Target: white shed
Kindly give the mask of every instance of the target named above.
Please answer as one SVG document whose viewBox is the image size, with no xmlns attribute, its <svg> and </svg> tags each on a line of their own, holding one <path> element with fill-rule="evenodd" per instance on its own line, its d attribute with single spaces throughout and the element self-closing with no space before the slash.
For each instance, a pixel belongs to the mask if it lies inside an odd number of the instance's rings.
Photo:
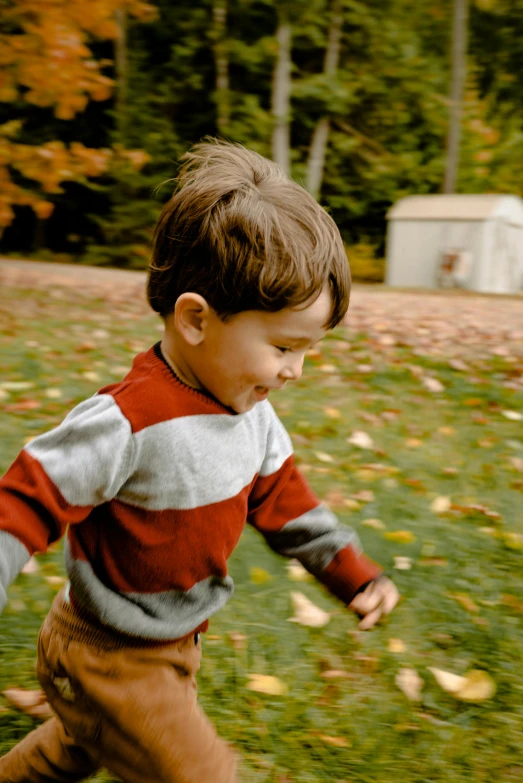
<svg viewBox="0 0 523 783">
<path fill-rule="evenodd" d="M 412 195 L 400 200 L 387 213 L 388 221 L 386 281 L 391 286 L 430 288 L 456 286 L 480 292 L 499 293 L 514 293 L 523 290 L 523 199 L 510 195 Z"/>
</svg>

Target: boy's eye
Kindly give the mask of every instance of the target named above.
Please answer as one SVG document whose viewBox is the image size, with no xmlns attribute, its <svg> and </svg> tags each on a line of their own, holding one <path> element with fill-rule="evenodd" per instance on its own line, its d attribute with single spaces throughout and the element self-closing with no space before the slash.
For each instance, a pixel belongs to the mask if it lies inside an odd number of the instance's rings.
<svg viewBox="0 0 523 783">
<path fill-rule="evenodd" d="M 289 347 L 277 346 L 275 346 L 277 350 L 281 352 L 281 353 L 285 353 L 291 350 Z"/>
</svg>

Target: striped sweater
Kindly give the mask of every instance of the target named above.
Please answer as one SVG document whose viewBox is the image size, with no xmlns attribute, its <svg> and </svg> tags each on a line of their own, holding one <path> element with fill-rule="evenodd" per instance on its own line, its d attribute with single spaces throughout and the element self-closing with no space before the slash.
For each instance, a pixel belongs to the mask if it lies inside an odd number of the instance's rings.
<svg viewBox="0 0 523 783">
<path fill-rule="evenodd" d="M 294 465 L 290 438 L 267 400 L 243 414 L 235 414 L 214 399 L 182 383 L 163 360 L 159 344 L 135 358 L 131 371 L 121 382 L 108 386 L 73 409 L 61 425 L 29 442 L 0 482 L 0 610 L 6 603 L 6 589 L 33 553 L 42 552 L 66 533 L 65 554 L 71 596 L 75 604 L 102 623 L 131 636 L 155 640 L 175 639 L 206 626 L 209 617 L 222 607 L 233 591 L 233 582 L 227 571 L 227 562 L 247 522 L 260 531 L 275 551 L 298 560 L 337 596 L 348 604 L 360 587 L 380 574 L 378 567 L 363 555 L 355 532 L 338 524 L 336 517 L 320 503 Z"/>
</svg>

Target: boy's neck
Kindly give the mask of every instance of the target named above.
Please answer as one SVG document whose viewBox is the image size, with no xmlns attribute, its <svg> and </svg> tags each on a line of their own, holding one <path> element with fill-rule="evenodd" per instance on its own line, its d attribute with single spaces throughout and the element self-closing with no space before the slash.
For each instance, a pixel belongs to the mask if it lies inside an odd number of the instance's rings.
<svg viewBox="0 0 523 783">
<path fill-rule="evenodd" d="M 175 336 L 166 329 L 160 345 L 163 357 L 175 374 L 182 382 L 191 387 L 201 391 L 203 390 L 201 385 L 196 377 L 192 372 L 190 366 L 183 356 L 180 350 Z"/>
</svg>

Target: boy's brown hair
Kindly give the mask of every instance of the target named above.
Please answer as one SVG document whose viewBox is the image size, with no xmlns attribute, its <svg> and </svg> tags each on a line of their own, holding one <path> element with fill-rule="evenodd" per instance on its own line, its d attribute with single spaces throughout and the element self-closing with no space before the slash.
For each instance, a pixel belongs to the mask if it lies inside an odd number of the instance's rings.
<svg viewBox="0 0 523 783">
<path fill-rule="evenodd" d="M 164 317 L 173 311 L 177 299 L 184 292 L 199 293 L 223 320 L 245 310 L 275 311 L 301 305 L 319 295 L 325 286 L 329 286 L 332 299 L 332 312 L 325 328 L 331 329 L 340 322 L 348 309 L 351 281 L 348 261 L 339 231 L 333 220 L 303 188 L 293 181 L 274 163 L 238 144 L 211 139 L 196 145 L 181 159 L 185 161 L 177 180 L 177 189 L 163 210 L 156 227 L 147 290 L 148 299 L 153 309 Z"/>
</svg>

